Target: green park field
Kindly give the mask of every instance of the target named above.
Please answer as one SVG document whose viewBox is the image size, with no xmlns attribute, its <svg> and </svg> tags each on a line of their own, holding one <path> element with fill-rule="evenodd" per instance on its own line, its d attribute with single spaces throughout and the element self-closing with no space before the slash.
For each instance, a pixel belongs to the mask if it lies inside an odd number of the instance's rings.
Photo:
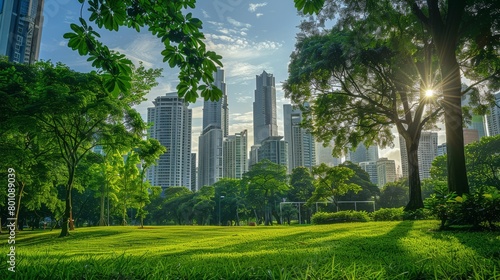
<svg viewBox="0 0 500 280">
<path fill-rule="evenodd" d="M 0 266 L 2 279 L 500 279 L 500 232 L 438 231 L 439 221 L 397 221 L 385 222 L 351 223 L 330 225 L 260 226 L 223 227 L 207 226 L 168 226 L 139 228 L 131 226 L 125 227 L 98 227 L 78 228 L 67 238 L 58 238 L 59 231 L 25 231 L 16 233 L 16 272 L 8 271 L 7 254 L 9 247 L 6 233 L 0 235 L 3 260 Z"/>
</svg>

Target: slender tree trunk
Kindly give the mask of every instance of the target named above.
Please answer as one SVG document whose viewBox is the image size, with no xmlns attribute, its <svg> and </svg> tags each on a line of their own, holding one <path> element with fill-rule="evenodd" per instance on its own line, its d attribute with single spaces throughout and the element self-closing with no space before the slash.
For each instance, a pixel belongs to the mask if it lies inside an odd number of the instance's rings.
<svg viewBox="0 0 500 280">
<path fill-rule="evenodd" d="M 18 194 L 18 198 L 16 211 L 15 220 L 15 227 L 16 231 L 19 230 L 18 227 L 19 212 L 21 207 L 20 208 L 21 204 L 22 196 L 25 185 L 25 183 L 24 182 L 20 182 L 20 189 Z M 0 222 L 0 226 L 1 228 L 1 224 Z"/>
<path fill-rule="evenodd" d="M 105 217 L 105 192 L 101 191 L 100 204 L 100 216 L 98 225 L 101 226 L 105 226 L 107 225 Z"/>
<path fill-rule="evenodd" d="M 61 232 L 59 236 L 60 237 L 65 237 L 70 235 L 68 230 L 73 230 L 74 228 L 73 222 L 72 219 L 72 205 L 71 198 L 72 186 L 74 179 L 74 174 L 76 166 L 76 164 L 75 163 L 74 167 L 69 167 L 69 174 L 68 181 L 66 187 L 66 191 L 65 210 L 61 224 Z"/>
<path fill-rule="evenodd" d="M 418 150 L 420 134 L 419 132 L 418 139 L 413 140 L 406 140 L 406 144 L 408 163 L 408 170 L 409 192 L 409 201 L 405 208 L 405 211 L 411 211 L 419 209 L 424 207 L 422 198 L 421 185 L 419 170 Z"/>
<path fill-rule="evenodd" d="M 237 205 L 236 210 L 236 222 L 239 227 L 240 224 L 240 220 L 239 215 L 238 211 L 239 213 L 239 208 Z"/>
<path fill-rule="evenodd" d="M 445 81 L 443 84 L 444 104 L 443 102 L 445 122 L 447 157 L 448 187 L 449 191 L 455 192 L 459 195 L 469 192 L 469 188 L 466 169 L 464 148 L 463 127 L 462 123 L 463 119 L 461 107 L 461 81 L 459 67 L 454 54 L 454 50 L 448 50 L 453 53 L 441 59 L 441 69 L 442 75 Z"/>
<path fill-rule="evenodd" d="M 61 224 L 61 232 L 59 236 L 60 237 L 65 237 L 70 235 L 69 232 L 69 220 L 72 215 L 71 214 L 71 189 L 68 185 L 68 187 L 66 187 L 66 193 L 65 210 Z"/>
</svg>

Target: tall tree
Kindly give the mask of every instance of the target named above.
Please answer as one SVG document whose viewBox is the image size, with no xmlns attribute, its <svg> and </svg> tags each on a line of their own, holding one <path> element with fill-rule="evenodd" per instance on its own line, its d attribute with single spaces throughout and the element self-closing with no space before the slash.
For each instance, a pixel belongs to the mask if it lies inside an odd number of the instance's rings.
<svg viewBox="0 0 500 280">
<path fill-rule="evenodd" d="M 122 219 L 121 224 L 126 225 L 128 224 L 127 219 L 127 210 L 133 207 L 136 202 L 134 198 L 138 195 L 140 182 L 140 174 L 139 170 L 137 166 L 140 162 L 138 154 L 132 151 L 125 155 L 124 154 L 123 164 L 120 165 L 121 168 L 119 170 L 120 176 L 118 180 L 118 184 L 120 188 L 118 195 L 119 200 L 118 202 L 121 207 L 121 214 Z"/>
<path fill-rule="evenodd" d="M 140 180 L 140 191 L 138 199 L 139 201 L 139 209 L 140 222 L 141 228 L 143 228 L 145 215 L 148 213 L 144 210 L 144 206 L 149 202 L 149 193 L 150 189 L 146 188 L 144 183 L 145 179 L 145 175 L 148 168 L 153 165 L 160 156 L 161 155 L 166 152 L 166 148 L 161 145 L 159 141 L 155 139 L 150 138 L 142 141 L 138 144 L 136 151 L 141 161 Z"/>
<path fill-rule="evenodd" d="M 306 202 L 312 195 L 315 189 L 314 184 L 314 178 L 311 173 L 309 169 L 305 167 L 298 167 L 293 169 L 290 178 L 290 189 L 287 193 L 287 200 L 290 202 Z M 282 212 L 290 225 L 290 217 L 297 212 L 292 205 L 286 204 L 282 206 Z M 312 214 L 311 207 L 304 204 L 300 208 L 301 215 L 300 217 L 305 220 L 309 221 Z"/>
<path fill-rule="evenodd" d="M 274 163 L 268 160 L 263 160 L 252 166 L 250 170 L 243 175 L 243 182 L 242 182 L 246 189 L 246 195 L 249 202 L 254 208 L 257 222 L 263 218 L 264 224 L 267 225 L 272 225 L 272 216 L 274 215 L 279 222 L 279 214 L 274 203 L 281 201 L 282 198 L 287 190 L 289 189 L 286 171 L 286 166 Z"/>
<path fill-rule="evenodd" d="M 461 97 L 466 90 L 462 92 L 461 73 L 472 81 L 471 87 L 487 84 L 492 91 L 498 88 L 500 77 L 500 57 L 498 51 L 498 47 L 500 43 L 498 32 L 500 23 L 500 5 L 499 1 L 479 0 L 449 0 L 445 1 L 431 0 L 424 1 L 414 0 L 396 0 L 374 1 L 369 0 L 347 1 L 319 0 L 294 0 L 297 9 L 307 14 L 317 13 L 318 21 L 306 23 L 304 25 L 321 26 L 325 21 L 338 17 L 338 26 L 348 27 L 361 21 L 365 21 L 364 27 L 368 33 L 359 34 L 376 34 L 382 37 L 386 36 L 389 30 L 379 27 L 380 23 L 385 24 L 389 22 L 408 26 L 404 23 L 386 15 L 388 10 L 395 11 L 402 15 L 411 15 L 414 21 L 418 21 L 421 28 L 430 34 L 431 41 L 426 42 L 435 47 L 436 51 L 432 53 L 439 65 L 439 69 L 442 82 L 437 86 L 443 97 L 444 114 L 447 140 L 448 164 L 448 174 L 447 178 L 449 190 L 461 194 L 469 191 L 465 165 L 462 122 Z M 415 45 L 422 44 L 411 40 L 406 42 Z"/>
<path fill-rule="evenodd" d="M 216 201 L 222 197 L 224 202 L 216 207 L 221 207 L 220 211 L 220 215 L 221 223 L 224 224 L 228 221 L 233 222 L 233 220 L 236 225 L 240 225 L 240 213 L 246 213 L 246 200 L 244 190 L 240 179 L 222 178 L 213 185 L 215 188 L 215 199 Z M 219 216 L 219 211 L 214 212 L 214 216 Z"/>
<path fill-rule="evenodd" d="M 54 65 L 49 62 L 39 62 L 33 65 L 15 66 L 19 68 L 27 67 L 32 69 L 30 76 L 24 75 L 21 80 L 30 82 L 17 83 L 17 90 L 8 92 L 9 98 L 23 100 L 23 107 L 7 120 L 8 123 L 15 118 L 22 117 L 27 122 L 34 122 L 44 137 L 52 140 L 55 146 L 54 152 L 58 154 L 66 168 L 65 198 L 66 208 L 60 237 L 69 235 L 69 229 L 73 227 L 71 196 L 75 179 L 75 170 L 82 159 L 95 145 L 110 145 L 114 140 L 123 143 L 132 143 L 142 135 L 146 127 L 139 114 L 131 107 L 143 99 L 145 94 L 155 83 L 146 81 L 142 87 L 132 87 L 133 91 L 121 92 L 116 96 L 112 96 L 103 89 L 101 76 L 94 73 L 85 74 L 76 72 L 61 64 Z M 141 77 L 150 75 L 146 72 L 137 71 L 134 77 L 138 80 L 145 81 Z M 16 75 L 22 75 L 27 71 L 16 71 Z"/>
<path fill-rule="evenodd" d="M 188 208 L 186 207 L 192 199 L 194 195 L 192 191 L 185 187 L 179 186 L 173 186 L 165 189 L 164 194 L 165 198 L 164 209 L 168 221 L 173 220 L 177 224 L 189 224 L 189 222 L 192 217 L 190 212 Z"/>
<path fill-rule="evenodd" d="M 380 193 L 380 189 L 374 184 L 370 180 L 369 174 L 365 171 L 358 165 L 349 161 L 347 161 L 338 166 L 347 167 L 355 172 L 354 176 L 349 180 L 349 183 L 353 183 L 361 187 L 361 189 L 359 192 L 355 193 L 351 190 L 344 195 L 338 198 L 340 200 L 346 200 L 355 201 L 353 200 L 362 201 L 370 200 L 374 197 L 377 197 Z"/>
<path fill-rule="evenodd" d="M 78 24 L 72 23 L 70 25 L 72 31 L 64 34 L 64 38 L 69 39 L 68 46 L 83 56 L 88 56 L 93 66 L 103 72 L 105 80 L 105 88 L 116 95 L 121 91 L 127 91 L 131 88 L 132 62 L 123 55 L 110 49 L 97 39 L 101 36 L 90 23 L 95 23 L 98 29 L 105 29 L 111 31 L 115 31 L 126 27 L 134 29 L 138 32 L 146 29 L 162 43 L 164 47 L 161 53 L 164 62 L 168 62 L 170 67 L 178 67 L 180 71 L 177 89 L 179 96 L 190 102 L 195 102 L 201 90 L 201 97 L 212 100 L 219 99 L 223 94 L 213 83 L 213 74 L 216 70 L 217 65 L 222 67 L 221 57 L 214 52 L 207 49 L 203 41 L 202 22 L 191 14 L 188 9 L 194 9 L 196 0 L 165 1 L 142 1 L 132 0 L 114 1 L 92 0 L 77 0 L 82 4 Z M 84 13 L 85 9 L 89 13 Z"/>
<path fill-rule="evenodd" d="M 315 190 L 312 197 L 308 200 L 309 204 L 321 201 L 333 201 L 335 204 L 338 196 L 344 195 L 349 191 L 357 192 L 361 190 L 361 186 L 347 182 L 356 174 L 353 170 L 346 167 L 330 167 L 323 163 L 323 164 L 313 167 L 312 173 L 315 178 Z"/>
<path fill-rule="evenodd" d="M 410 201 L 405 209 L 412 210 L 423 207 L 417 151 L 422 130 L 434 123 L 441 112 L 441 108 L 434 98 L 425 96 L 430 86 L 433 70 L 433 61 L 429 55 L 433 48 L 426 42 L 428 36 L 423 32 L 404 26 L 393 25 L 392 29 L 384 24 L 384 28 L 393 30 L 387 36 L 381 39 L 368 35 L 359 39 L 359 33 L 364 31 L 364 25 L 359 24 L 347 30 L 335 28 L 320 35 L 308 30 L 298 41 L 289 66 L 289 77 L 283 88 L 296 104 L 306 104 L 303 108 L 305 113 L 304 124 L 321 140 L 326 143 L 334 141 L 334 153 L 339 154 L 351 146 L 355 147 L 361 142 L 370 145 L 375 142 L 382 147 L 393 145 L 394 134 L 391 128 L 395 127 L 406 143 L 410 186 Z M 411 22 L 411 19 L 386 9 L 389 15 L 404 23 Z M 406 41 L 412 39 L 419 40 L 421 46 L 409 47 Z M 421 37 L 415 37 L 415 33 L 419 33 Z"/>
</svg>

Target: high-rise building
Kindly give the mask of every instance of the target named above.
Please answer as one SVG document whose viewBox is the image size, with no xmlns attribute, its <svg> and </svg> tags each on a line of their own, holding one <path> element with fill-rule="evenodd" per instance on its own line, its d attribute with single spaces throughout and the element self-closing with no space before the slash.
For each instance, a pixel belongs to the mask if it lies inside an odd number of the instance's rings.
<svg viewBox="0 0 500 280">
<path fill-rule="evenodd" d="M 288 166 L 288 142 L 284 141 L 282 136 L 270 136 L 262 141 L 261 145 L 258 149 L 258 160 L 259 162 L 266 159 L 277 164 L 282 164 L 280 165 Z"/>
<path fill-rule="evenodd" d="M 249 169 L 259 161 L 259 156 L 258 151 L 261 146 L 262 145 L 253 145 L 250 150 L 248 163 L 248 167 Z"/>
<path fill-rule="evenodd" d="M 419 171 L 420 179 L 430 178 L 430 169 L 432 162 L 437 155 L 438 151 L 438 134 L 435 132 L 429 132 L 423 131 L 421 134 L 419 146 L 417 154 L 419 163 Z M 402 169 L 403 173 L 403 177 L 408 177 L 409 172 L 408 169 L 408 159 L 406 146 L 404 137 L 399 136 Z"/>
<path fill-rule="evenodd" d="M 375 162 L 379 159 L 378 152 L 378 146 L 374 145 L 368 147 L 368 148 L 362 143 L 360 143 L 356 148 L 354 151 L 349 151 L 345 159 L 354 163 L 366 162 L 370 161 Z"/>
<path fill-rule="evenodd" d="M 264 71 L 261 75 L 256 75 L 256 82 L 255 99 L 253 105 L 253 114 L 254 136 L 254 145 L 259 145 L 265 139 L 271 136 L 278 136 L 276 107 L 276 98 L 275 79 L 273 75 Z"/>
<path fill-rule="evenodd" d="M 386 158 L 380 158 L 377 162 L 377 174 L 378 182 L 377 184 L 379 188 L 380 188 L 384 187 L 387 183 L 396 181 L 397 178 L 396 173 L 395 161 L 394 160 L 390 160 Z"/>
<path fill-rule="evenodd" d="M 376 185 L 378 184 L 377 161 L 367 161 L 366 162 L 362 162 L 358 163 L 361 169 L 368 173 L 371 182 Z"/>
<path fill-rule="evenodd" d="M 313 137 L 310 132 L 300 126 L 302 119 L 302 111 L 296 106 L 289 104 L 283 104 L 284 124 L 284 139 L 288 144 L 288 171 L 290 174 L 295 167 L 306 167 L 310 169 L 316 164 L 316 157 L 315 142 Z"/>
<path fill-rule="evenodd" d="M 43 21 L 43 12 L 44 0 L 7 0 L 9 1 L 0 0 L 0 55 L 8 56 L 10 61 L 14 62 L 31 64 L 38 59 L 41 41 L 41 37 Z"/>
<path fill-rule="evenodd" d="M 224 157 L 223 164 L 223 178 L 230 178 L 241 179 L 243 175 L 248 169 L 247 149 L 248 135 L 247 130 L 229 136 L 224 140 L 223 147 L 223 153 Z"/>
<path fill-rule="evenodd" d="M 486 128 L 484 118 L 485 120 L 485 116 L 472 114 L 472 119 L 471 117 L 470 123 L 466 123 L 464 126 L 464 129 L 468 129 L 477 130 L 478 138 L 479 139 L 482 137 L 486 136 Z M 470 106 L 471 100 L 470 102 L 471 96 L 471 92 L 468 92 L 461 96 L 461 103 L 462 107 L 469 106 Z M 467 134 L 464 130 L 464 138 L 469 137 L 473 137 L 469 134 L 471 133 Z M 467 142 L 472 138 L 467 139 L 469 140 L 464 139 L 465 144 L 467 144 L 471 142 Z M 466 88 L 464 87 L 461 89 L 463 90 Z"/>
<path fill-rule="evenodd" d="M 191 148 L 192 110 L 188 108 L 188 104 L 181 98 L 179 98 L 177 92 L 173 92 L 156 98 L 152 103 L 156 106 L 148 108 L 148 122 L 153 124 L 149 129 L 149 137 L 157 139 L 167 150 L 158 160 L 156 165 L 151 166 L 147 173 L 147 177 L 153 186 L 160 186 L 164 189 L 173 186 L 182 186 L 190 188 L 191 184 Z"/>
<path fill-rule="evenodd" d="M 496 105 L 495 105 L 490 108 L 490 112 L 487 116 L 487 120 L 488 136 L 494 136 L 500 134 L 500 92 L 495 94 L 495 101 Z"/>
<path fill-rule="evenodd" d="M 228 134 L 228 111 L 226 86 L 224 73 L 223 69 L 218 68 L 214 76 L 214 83 L 222 92 L 222 97 L 217 101 L 206 100 L 204 103 L 203 114 L 203 127 L 202 132 L 199 138 L 198 163 L 198 189 L 206 185 L 212 185 L 223 177 L 223 140 Z"/>
<path fill-rule="evenodd" d="M 447 147 L 446 143 L 441 143 L 443 144 L 438 145 L 437 150 L 437 156 L 441 156 L 447 154 Z"/>
</svg>

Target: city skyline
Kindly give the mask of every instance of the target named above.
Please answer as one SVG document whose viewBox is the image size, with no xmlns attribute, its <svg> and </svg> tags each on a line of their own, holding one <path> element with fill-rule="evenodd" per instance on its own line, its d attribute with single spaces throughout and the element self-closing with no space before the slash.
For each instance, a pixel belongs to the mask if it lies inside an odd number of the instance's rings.
<svg viewBox="0 0 500 280">
<path fill-rule="evenodd" d="M 283 105 L 291 102 L 284 97 L 282 84 L 287 78 L 289 56 L 294 49 L 296 35 L 299 31 L 297 27 L 302 19 L 297 13 L 292 1 L 280 2 L 261 2 L 243 3 L 243 1 L 229 1 L 222 6 L 211 2 L 199 2 L 191 13 L 202 20 L 207 48 L 215 51 L 223 56 L 222 60 L 226 74 L 229 110 L 229 134 L 234 134 L 244 130 L 248 130 L 248 148 L 254 144 L 252 106 L 254 90 L 254 77 L 263 71 L 272 72 L 276 80 L 276 110 L 278 135 L 283 135 Z M 178 71 L 161 62 L 161 46 L 158 39 L 144 32 L 138 33 L 132 30 L 122 29 L 118 33 L 114 32 L 101 31 L 102 39 L 111 49 L 125 53 L 135 64 L 142 60 L 146 67 L 164 68 L 163 77 L 158 80 L 159 85 L 146 96 L 148 100 L 135 107 L 146 121 L 147 109 L 155 98 L 169 92 L 175 91 Z M 67 47 L 67 41 L 61 36 L 70 30 L 69 24 L 77 21 L 82 6 L 76 1 L 47 0 L 45 4 L 42 42 L 39 59 L 63 62 L 75 70 L 85 72 L 92 70 L 86 59 Z M 201 98 L 195 103 L 189 105 L 193 112 L 192 141 L 192 151 L 198 153 L 198 136 L 202 133 L 203 99 Z M 399 142 L 396 135 L 393 148 L 380 149 L 380 156 L 395 160 L 397 166 L 401 166 L 400 159 Z M 440 144 L 445 142 L 444 129 L 438 132 Z M 82 12 L 86 12 L 85 6 Z"/>
</svg>

